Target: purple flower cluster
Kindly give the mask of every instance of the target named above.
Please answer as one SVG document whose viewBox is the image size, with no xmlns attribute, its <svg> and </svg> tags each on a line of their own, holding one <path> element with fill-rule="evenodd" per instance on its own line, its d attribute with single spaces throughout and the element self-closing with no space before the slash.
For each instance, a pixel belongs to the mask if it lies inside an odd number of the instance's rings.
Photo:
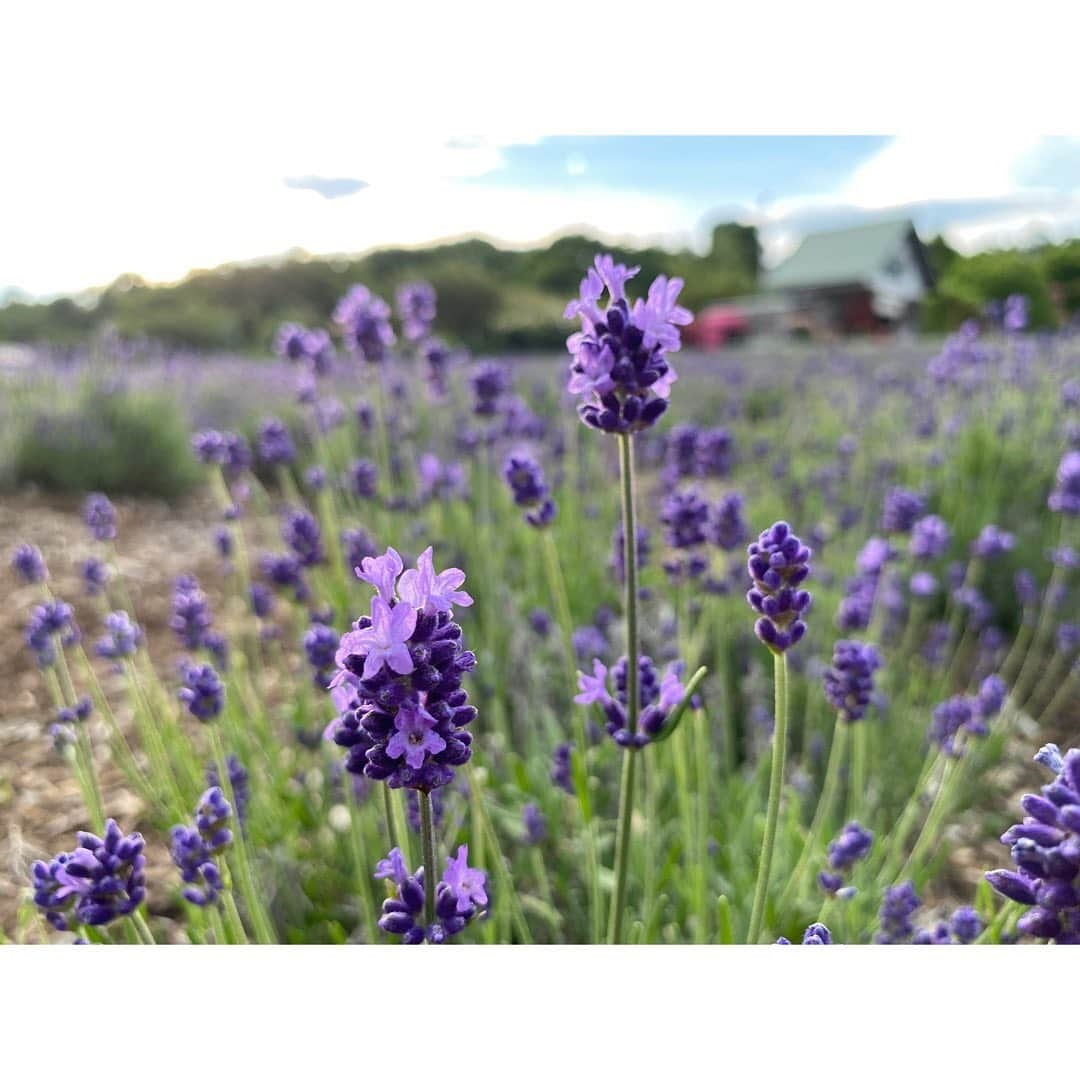
<svg viewBox="0 0 1080 1080">
<path fill-rule="evenodd" d="M 857 721 L 864 717 L 874 691 L 874 673 L 881 665 L 881 659 L 874 645 L 841 639 L 835 644 L 831 666 L 825 671 L 823 679 L 826 698 L 842 719 L 849 723 Z"/>
<path fill-rule="evenodd" d="M 799 588 L 809 575 L 811 552 L 792 531 L 786 522 L 780 521 L 760 534 L 758 541 L 749 545 L 747 566 L 753 585 L 747 594 L 748 603 L 760 616 L 755 623 L 755 634 L 775 653 L 784 652 L 802 638 L 807 628 L 801 618 L 810 609 L 811 597 L 809 592 Z"/>
<path fill-rule="evenodd" d="M 95 651 L 97 655 L 109 659 L 118 660 L 133 655 L 143 640 L 142 629 L 123 611 L 115 611 L 105 617 L 104 622 L 106 633 L 96 644 Z"/>
<path fill-rule="evenodd" d="M 1023 934 L 1061 944 L 1080 944 L 1080 749 L 1071 749 L 1063 756 L 1055 745 L 1047 744 L 1035 758 L 1056 775 L 1051 782 L 1041 788 L 1041 794 L 1026 794 L 1021 801 L 1026 817 L 1001 835 L 1002 842 L 1008 845 L 1016 870 L 999 869 L 988 872 L 985 877 L 999 893 L 1016 902 L 1031 907 L 1020 917 L 1018 928 Z"/>
<path fill-rule="evenodd" d="M 175 580 L 172 601 L 172 611 L 169 624 L 185 648 L 192 651 L 207 647 L 207 640 L 211 633 L 212 621 L 208 599 L 193 574 L 183 574 Z"/>
<path fill-rule="evenodd" d="M 312 670 L 314 684 L 325 690 L 328 684 L 328 673 L 335 665 L 335 659 L 340 639 L 340 635 L 330 626 L 317 622 L 312 624 L 304 634 L 302 642 L 308 662 Z"/>
<path fill-rule="evenodd" d="M 708 541 L 724 551 L 732 551 L 746 542 L 749 535 L 749 527 L 743 515 L 745 500 L 739 492 L 730 492 L 725 494 L 711 507 L 706 527 L 706 537 Z"/>
<path fill-rule="evenodd" d="M 982 920 L 973 908 L 965 906 L 956 909 L 949 921 L 940 921 L 931 929 L 922 928 L 916 931 L 911 940 L 912 944 L 923 945 L 972 944 L 983 930 Z"/>
<path fill-rule="evenodd" d="M 109 499 L 102 493 L 92 493 L 86 498 L 83 508 L 83 519 L 95 539 L 102 542 L 106 542 L 115 539 L 117 534 L 116 525 L 117 516 L 115 508 Z"/>
<path fill-rule="evenodd" d="M 880 537 L 872 536 L 861 549 L 856 559 L 857 574 L 845 583 L 845 593 L 837 612 L 837 625 L 846 632 L 867 629 L 871 623 L 884 569 L 887 563 L 896 558 L 898 553 L 891 543 Z"/>
<path fill-rule="evenodd" d="M 922 902 L 916 892 L 913 882 L 909 880 L 894 886 L 886 890 L 879 912 L 880 930 L 875 939 L 879 944 L 902 944 L 910 942 L 915 930 L 911 917 L 917 909 L 922 906 Z"/>
<path fill-rule="evenodd" d="M 305 367 L 313 376 L 325 376 L 332 370 L 334 355 L 333 346 L 327 331 L 320 329 L 311 330 L 294 323 L 286 323 L 280 327 L 275 337 L 274 346 L 275 352 L 284 359 Z"/>
<path fill-rule="evenodd" d="M 1080 450 L 1070 450 L 1062 458 L 1056 472 L 1056 485 L 1048 500 L 1048 506 L 1052 511 L 1074 516 L 1080 515 Z"/>
<path fill-rule="evenodd" d="M 397 290 L 396 297 L 397 312 L 402 324 L 403 335 L 409 342 L 420 342 L 429 336 L 436 317 L 437 309 L 437 296 L 434 288 L 425 281 L 404 284 Z"/>
<path fill-rule="evenodd" d="M 553 521 L 557 512 L 557 507 L 550 495 L 542 467 L 528 451 L 518 450 L 509 455 L 504 463 L 503 476 L 511 491 L 516 505 L 526 510 L 525 521 L 536 528 L 546 527 Z"/>
<path fill-rule="evenodd" d="M 215 902 L 224 888 L 223 878 L 214 858 L 232 843 L 233 836 L 228 824 L 233 812 L 220 787 L 213 786 L 203 794 L 196 809 L 194 828 L 184 825 L 175 825 L 171 831 L 171 857 L 187 886 L 182 895 L 190 902 L 201 907 Z"/>
<path fill-rule="evenodd" d="M 382 557 L 365 559 L 355 573 L 375 588 L 370 615 L 357 620 L 341 640 L 335 660 L 339 669 L 330 683 L 340 714 L 326 732 L 337 744 L 348 749 L 346 769 L 395 786 L 430 791 L 451 782 L 455 769 L 471 757 L 471 735 L 465 729 L 477 715 L 461 685 L 463 675 L 475 667 L 475 655 L 463 648 L 461 628 L 453 619 L 453 606 L 471 606 L 472 598 L 460 588 L 466 575 L 455 567 L 438 573 L 434 570 L 431 547 L 421 554 L 414 569 L 404 570 L 400 555 L 390 547 Z"/>
<path fill-rule="evenodd" d="M 45 581 L 48 576 L 47 569 L 41 551 L 35 546 L 28 544 L 21 544 L 14 549 L 10 565 L 19 577 L 27 584 L 37 584 Z"/>
<path fill-rule="evenodd" d="M 339 302 L 333 314 L 333 320 L 340 328 L 346 347 L 368 363 L 380 363 L 386 358 L 389 348 L 396 340 L 391 324 L 389 304 L 362 285 L 354 285 Z"/>
<path fill-rule="evenodd" d="M 567 347 L 572 357 L 568 391 L 583 398 L 577 409 L 584 423 L 608 433 L 627 433 L 651 427 L 665 411 L 671 387 L 677 377 L 665 354 L 679 350 L 681 343 L 678 327 L 692 322 L 692 314 L 676 302 L 684 282 L 660 276 L 650 286 L 647 300 L 637 299 L 631 307 L 625 293 L 626 282 L 636 275 L 640 268 L 616 264 L 610 255 L 598 255 L 581 284 L 579 298 L 567 305 L 564 318 L 581 317 L 582 329 L 568 338 Z M 609 295 L 606 309 L 598 306 L 605 291 Z"/>
<path fill-rule="evenodd" d="M 55 661 L 57 640 L 63 648 L 73 644 L 79 639 L 79 632 L 74 620 L 73 609 L 61 600 L 51 600 L 33 607 L 25 635 L 26 644 L 35 655 L 38 665 L 42 668 L 50 667 Z"/>
<path fill-rule="evenodd" d="M 435 921 L 427 926 L 424 921 L 424 867 L 419 868 L 415 874 L 410 874 L 401 850 L 395 847 L 377 866 L 375 878 L 387 880 L 395 886 L 395 895 L 384 901 L 379 925 L 385 932 L 401 938 L 404 944 L 413 945 L 424 943 L 441 944 L 460 932 L 473 920 L 482 914 L 487 903 L 485 872 L 468 866 L 468 846 L 461 845 L 455 857 L 447 857 L 447 867 L 435 890 Z"/>
<path fill-rule="evenodd" d="M 911 556 L 916 559 L 929 561 L 939 558 L 945 554 L 948 549 L 951 536 L 949 528 L 945 521 L 937 515 L 928 515 L 916 521 L 912 527 L 909 548 Z"/>
<path fill-rule="evenodd" d="M 291 464 L 296 459 L 296 449 L 287 426 L 279 419 L 271 417 L 263 421 L 259 429 L 258 438 L 258 454 L 261 461 L 268 466 L 282 466 Z"/>
<path fill-rule="evenodd" d="M 61 752 L 76 741 L 76 725 L 83 723 L 88 719 L 93 709 L 91 699 L 83 697 L 73 706 L 65 706 L 57 709 L 55 722 L 50 726 L 49 734 L 52 739 L 54 748 L 57 752 Z"/>
<path fill-rule="evenodd" d="M 73 929 L 76 925 L 100 926 L 132 913 L 145 898 L 145 857 L 143 853 L 144 841 L 140 833 L 124 835 L 114 820 L 108 819 L 103 838 L 88 832 L 77 832 L 78 847 L 74 851 L 58 855 L 48 863 L 38 860 L 32 867 L 33 901 L 53 926 L 61 930 Z"/>
<path fill-rule="evenodd" d="M 318 521 L 311 513 L 304 509 L 291 509 L 286 512 L 282 520 L 281 535 L 284 541 L 295 554 L 300 566 L 309 567 L 323 563 L 326 558 Z"/>
<path fill-rule="evenodd" d="M 220 714 L 224 706 L 224 687 L 212 666 L 186 663 L 183 669 L 184 686 L 178 691 L 178 698 L 184 703 L 191 715 L 202 722 L 208 722 Z"/>
<path fill-rule="evenodd" d="M 475 364 L 469 376 L 474 398 L 473 412 L 480 417 L 493 417 L 497 415 L 500 403 L 511 387 L 511 379 L 510 372 L 506 365 L 495 361 L 483 361 Z"/>
<path fill-rule="evenodd" d="M 606 717 L 606 729 L 618 745 L 625 748 L 638 749 L 646 745 L 660 734 L 671 711 L 682 702 L 686 691 L 680 680 L 682 663 L 677 661 L 667 666 L 662 679 L 652 659 L 644 655 L 639 658 L 638 671 L 640 712 L 632 729 L 628 724 L 627 657 L 623 656 L 616 663 L 611 673 L 614 679 L 615 695 L 609 692 L 607 667 L 598 659 L 594 659 L 592 676 L 579 672 L 579 692 L 574 698 L 575 703 L 583 705 L 598 704 Z"/>
<path fill-rule="evenodd" d="M 873 841 L 873 834 L 855 821 L 847 823 L 835 839 L 830 842 L 827 848 L 827 858 L 829 869 L 818 874 L 818 883 L 828 894 L 846 899 L 854 895 L 855 890 L 849 886 L 844 886 L 844 875 L 850 872 L 854 865 L 868 855 Z"/>
<path fill-rule="evenodd" d="M 992 675 L 984 679 L 976 695 L 956 695 L 939 704 L 933 711 L 929 732 L 930 741 L 938 744 L 946 755 L 953 757 L 962 756 L 961 735 L 979 737 L 985 737 L 988 733 L 987 721 L 999 713 L 1007 694 L 1007 688 L 999 676 Z"/>
<path fill-rule="evenodd" d="M 252 460 L 251 450 L 246 440 L 240 435 L 234 432 L 219 432 L 210 428 L 196 433 L 191 440 L 192 449 L 199 461 L 208 465 L 220 465 L 231 475 L 235 475 L 250 467 Z"/>
<path fill-rule="evenodd" d="M 1015 540 L 1012 534 L 1003 531 L 993 524 L 988 524 L 981 531 L 972 546 L 972 553 L 975 557 L 989 560 L 996 558 L 1009 551 L 1014 547 Z"/>
<path fill-rule="evenodd" d="M 908 533 L 925 510 L 925 499 L 918 493 L 902 487 L 895 487 L 888 491 L 885 497 L 881 528 L 888 533 Z"/>
<path fill-rule="evenodd" d="M 349 489 L 354 496 L 361 499 L 371 499 L 376 497 L 378 490 L 378 468 L 375 463 L 368 460 L 358 459 L 350 464 L 348 472 L 348 481 Z"/>
<path fill-rule="evenodd" d="M 813 923 L 805 929 L 801 944 L 806 945 L 829 945 L 833 943 L 830 931 L 823 923 Z M 776 945 L 792 945 L 791 941 L 784 936 L 777 939 Z"/>
<path fill-rule="evenodd" d="M 572 743 L 559 743 L 553 752 L 552 765 L 550 772 L 550 778 L 553 784 L 569 794 L 574 794 L 571 765 Z"/>
</svg>

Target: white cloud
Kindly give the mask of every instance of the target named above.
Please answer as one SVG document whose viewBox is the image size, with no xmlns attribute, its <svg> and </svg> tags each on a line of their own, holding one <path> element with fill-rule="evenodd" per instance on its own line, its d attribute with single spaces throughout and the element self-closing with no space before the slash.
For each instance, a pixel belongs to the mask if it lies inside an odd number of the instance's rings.
<svg viewBox="0 0 1080 1080">
<path fill-rule="evenodd" d="M 1002 132 L 992 134 L 973 133 L 965 137 L 954 132 L 898 136 L 857 169 L 838 194 L 838 200 L 860 207 L 877 209 L 933 200 L 968 200 L 997 198 L 1017 191 L 1017 172 L 1024 159 L 1038 148 L 1039 136 Z"/>
</svg>

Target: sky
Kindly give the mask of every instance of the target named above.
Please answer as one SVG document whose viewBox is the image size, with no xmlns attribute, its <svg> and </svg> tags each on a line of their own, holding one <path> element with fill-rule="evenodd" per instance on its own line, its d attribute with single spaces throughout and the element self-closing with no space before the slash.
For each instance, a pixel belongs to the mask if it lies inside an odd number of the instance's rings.
<svg viewBox="0 0 1080 1080">
<path fill-rule="evenodd" d="M 450 45 L 463 20 L 452 4 L 423 7 L 423 35 L 403 29 L 390 6 L 306 4 L 300 21 L 292 5 L 261 5 L 254 20 L 249 9 L 191 0 L 178 19 L 167 6 L 117 2 L 107 7 L 55 0 L 55 4 L 0 8 L 0 38 L 8 44 L 0 74 L 5 113 L 0 151 L 0 298 L 78 293 L 131 273 L 156 282 L 177 280 L 192 270 L 304 251 L 319 256 L 480 235 L 507 246 L 534 245 L 571 230 L 610 240 L 705 248 L 712 224 L 731 219 L 759 226 L 767 264 L 785 257 L 807 231 L 908 215 L 926 239 L 940 231 L 963 252 L 1080 235 L 1080 138 L 1018 134 L 1016 86 L 988 82 L 978 113 L 959 123 L 934 100 L 926 107 L 948 127 L 936 133 L 923 115 L 893 127 L 887 121 L 912 99 L 910 78 L 887 78 L 889 58 L 848 49 L 840 68 L 815 61 L 814 76 L 796 97 L 769 72 L 794 66 L 800 37 L 770 39 L 766 51 L 737 50 L 717 69 L 706 36 L 681 34 L 678 64 L 665 65 L 665 85 L 652 95 L 622 81 L 610 87 L 574 65 L 567 22 L 532 28 L 540 58 L 530 70 L 519 49 L 505 49 L 498 21 L 468 23 L 469 47 Z M 852 130 L 830 110 L 860 108 L 853 130 L 868 130 L 867 114 L 900 135 L 634 135 L 639 130 Z M 669 83 L 682 67 L 700 73 L 711 91 L 676 94 Z M 721 80 L 729 70 L 754 89 L 725 108 Z M 838 93 L 868 70 L 859 95 Z M 615 53 L 622 23 L 604 26 Z M 632 19 L 624 29 L 628 42 L 640 43 Z M 955 39 L 943 22 L 941 48 Z"/>
<path fill-rule="evenodd" d="M 584 231 L 605 239 L 702 248 L 713 223 L 730 219 L 759 225 L 767 262 L 779 261 L 807 231 L 902 215 L 911 217 L 925 239 L 940 231 L 961 251 L 1080 235 L 1080 139 L 1055 137 L 973 138 L 959 151 L 951 137 L 777 136 L 575 136 L 490 138 L 435 135 L 406 139 L 387 134 L 349 150 L 332 132 L 324 144 L 309 139 L 284 151 L 217 158 L 213 145 L 178 145 L 174 154 L 136 146 L 117 156 L 111 149 L 125 142 L 120 115 L 109 130 L 98 130 L 96 158 L 75 182 L 61 158 L 28 160 L 0 180 L 0 292 L 45 296 L 102 286 L 127 271 L 153 281 L 177 280 L 191 269 L 276 256 L 299 249 L 312 254 L 354 253 L 378 246 L 420 244 L 476 233 L 511 247 L 539 243 L 560 232 Z"/>
</svg>

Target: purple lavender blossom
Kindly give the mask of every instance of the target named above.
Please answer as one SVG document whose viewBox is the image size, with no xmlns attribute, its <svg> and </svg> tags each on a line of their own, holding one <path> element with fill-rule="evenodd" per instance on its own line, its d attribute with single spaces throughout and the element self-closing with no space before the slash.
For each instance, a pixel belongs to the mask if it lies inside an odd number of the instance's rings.
<svg viewBox="0 0 1080 1080">
<path fill-rule="evenodd" d="M 194 575 L 186 574 L 178 577 L 175 581 L 172 602 L 172 612 L 169 623 L 185 648 L 192 651 L 205 647 L 206 638 L 212 624 L 209 602 Z"/>
<path fill-rule="evenodd" d="M 60 854 L 47 864 L 40 860 L 34 863 L 32 870 L 34 902 L 55 928 L 66 931 L 77 925 L 100 926 L 133 913 L 145 898 L 145 862 L 143 837 L 137 832 L 125 836 L 113 819 L 108 819 L 102 838 L 88 832 L 77 832 L 78 847 L 72 852 Z"/>
<path fill-rule="evenodd" d="M 204 723 L 209 721 L 220 714 L 224 705 L 224 687 L 211 665 L 198 665 L 186 663 L 182 670 L 184 685 L 178 692 L 177 696 L 185 705 L 192 716 Z"/>
<path fill-rule="evenodd" d="M 412 945 L 424 942 L 440 944 L 462 931 L 469 923 L 482 914 L 487 902 L 485 873 L 467 865 L 468 847 L 462 844 L 455 857 L 447 857 L 447 867 L 435 890 L 435 922 L 426 926 L 423 921 L 424 897 L 424 867 L 411 876 L 400 849 L 394 848 L 385 859 L 379 861 L 375 877 L 391 881 L 396 887 L 395 895 L 384 901 L 379 925 L 385 932 L 402 938 L 403 943 Z"/>
<path fill-rule="evenodd" d="M 948 526 L 942 518 L 936 515 L 929 515 L 916 521 L 912 527 L 909 550 L 912 557 L 921 560 L 931 560 L 939 558 L 945 554 L 948 549 L 951 535 Z"/>
<path fill-rule="evenodd" d="M 1048 500 L 1048 506 L 1052 511 L 1073 516 L 1080 516 L 1080 450 L 1070 450 L 1062 458 L 1056 473 L 1056 485 Z"/>
<path fill-rule="evenodd" d="M 109 499 L 102 493 L 92 493 L 86 498 L 83 508 L 83 519 L 95 539 L 101 542 L 113 541 L 117 534 L 116 523 L 117 517 L 115 508 Z"/>
<path fill-rule="evenodd" d="M 41 551 L 35 546 L 28 544 L 20 544 L 13 552 L 10 565 L 19 577 L 27 584 L 36 584 L 44 582 L 48 576 L 47 569 Z"/>
<path fill-rule="evenodd" d="M 581 285 L 579 299 L 568 304 L 563 317 L 581 319 L 582 329 L 568 338 L 567 347 L 572 357 L 568 390 L 583 397 L 577 411 L 585 424 L 609 433 L 627 433 L 653 426 L 665 410 L 671 387 L 677 377 L 665 354 L 679 350 L 681 342 L 678 327 L 692 322 L 692 314 L 676 303 L 683 281 L 659 276 L 649 288 L 647 301 L 636 299 L 632 308 L 625 294 L 625 285 L 639 270 L 616 264 L 610 255 L 598 255 Z M 603 311 L 598 304 L 606 290 L 609 304 Z"/>
<path fill-rule="evenodd" d="M 804 933 L 801 944 L 806 945 L 829 945 L 833 943 L 829 928 L 821 923 L 814 923 L 807 927 Z M 791 941 L 784 936 L 777 939 L 776 945 L 792 945 Z"/>
<path fill-rule="evenodd" d="M 797 588 L 809 576 L 811 552 L 790 529 L 786 522 L 781 521 L 761 533 L 758 541 L 749 545 L 747 566 L 753 586 L 747 594 L 748 604 L 761 615 L 755 625 L 755 634 L 775 653 L 782 653 L 798 642 L 804 634 L 806 627 L 801 617 L 810 609 L 811 597 L 808 591 Z"/>
<path fill-rule="evenodd" d="M 233 812 L 220 787 L 212 786 L 201 797 L 195 813 L 195 828 L 177 824 L 171 831 L 171 857 L 187 887 L 183 891 L 184 898 L 198 906 L 206 906 L 216 902 L 224 888 L 222 876 L 214 858 L 232 843 L 233 836 L 228 824 Z"/>
<path fill-rule="evenodd" d="M 902 487 L 896 487 L 888 491 L 885 497 L 881 528 L 888 533 L 908 533 L 925 509 L 925 499 L 918 493 Z"/>
<path fill-rule="evenodd" d="M 430 334 L 437 312 L 436 293 L 431 284 L 421 281 L 401 285 L 396 294 L 397 311 L 402 324 L 403 335 L 409 342 L 418 342 L 424 339 Z"/>
<path fill-rule="evenodd" d="M 296 459 L 296 449 L 287 426 L 279 419 L 273 417 L 265 419 L 259 428 L 258 449 L 259 457 L 267 466 L 282 466 L 291 464 Z"/>
<path fill-rule="evenodd" d="M 347 348 L 366 362 L 374 364 L 380 363 L 388 357 L 389 348 L 396 340 L 390 321 L 390 309 L 386 302 L 362 285 L 354 285 L 339 302 L 333 314 L 333 320 L 338 325 Z"/>
<path fill-rule="evenodd" d="M 1019 920 L 1018 929 L 1022 934 L 1060 944 L 1080 944 L 1080 750 L 1070 749 L 1063 757 L 1056 746 L 1048 745 L 1035 758 L 1055 773 L 1054 780 L 1041 788 L 1041 794 L 1027 794 L 1021 800 L 1026 815 L 1021 823 L 1013 826 L 1002 835 L 1001 842 L 1009 846 L 1015 870 L 1001 869 L 990 871 L 985 876 L 992 886 L 1005 897 L 1030 908 Z"/>
<path fill-rule="evenodd" d="M 988 524 L 981 531 L 972 546 L 972 553 L 975 557 L 989 560 L 996 558 L 1012 549 L 1015 543 L 1014 537 L 1010 534 L 999 529 L 996 525 Z"/>
<path fill-rule="evenodd" d="M 460 588 L 465 576 L 458 568 L 435 573 L 430 547 L 418 558 L 416 568 L 402 571 L 402 559 L 391 547 L 383 557 L 365 559 L 356 574 L 375 588 L 370 615 L 360 618 L 341 639 L 335 660 L 339 670 L 330 683 L 341 715 L 332 732 L 334 741 L 350 750 L 346 768 L 393 786 L 429 791 L 451 782 L 455 769 L 471 757 L 471 735 L 465 729 L 477 715 L 461 685 L 462 675 L 475 667 L 475 656 L 461 647 L 461 628 L 453 619 L 453 605 L 469 606 L 473 599 Z"/>
<path fill-rule="evenodd" d="M 673 492 L 665 499 L 660 512 L 660 521 L 665 527 L 665 540 L 670 547 L 677 549 L 685 549 L 703 544 L 706 539 L 706 525 L 709 514 L 709 506 L 696 490 L 691 489 L 681 492 Z"/>
<path fill-rule="evenodd" d="M 282 522 L 281 531 L 282 538 L 295 554 L 301 566 L 308 567 L 325 562 L 325 553 L 322 541 L 321 532 L 317 519 L 305 509 L 294 509 L 286 512 Z"/>
<path fill-rule="evenodd" d="M 506 365 L 495 361 L 485 361 L 475 364 L 470 374 L 470 382 L 474 397 L 473 411 L 478 417 L 496 417 L 502 398 L 509 392 L 511 385 L 510 372 Z"/>
<path fill-rule="evenodd" d="M 574 793 L 571 771 L 571 765 L 572 743 L 561 743 L 554 749 L 550 777 L 555 785 L 569 794 Z"/>
<path fill-rule="evenodd" d="M 108 659 L 119 660 L 134 654 L 143 640 L 143 633 L 138 624 L 132 621 L 125 611 L 115 611 L 105 617 L 104 622 L 106 633 L 96 644 L 95 651 L 97 655 Z"/>
<path fill-rule="evenodd" d="M 605 716 L 607 733 L 623 748 L 640 749 L 660 734 L 672 710 L 682 702 L 686 692 L 679 678 L 683 667 L 682 662 L 674 662 L 668 666 L 662 678 L 650 657 L 644 655 L 639 658 L 638 671 L 640 713 L 632 729 L 628 723 L 627 657 L 620 657 L 612 670 L 615 688 L 614 696 L 609 692 L 607 667 L 598 659 L 593 661 L 593 675 L 578 672 L 579 692 L 574 698 L 575 703 L 583 705 L 599 704 Z"/>
<path fill-rule="evenodd" d="M 74 614 L 70 605 L 58 600 L 51 600 L 42 605 L 35 606 L 32 611 L 25 635 L 26 644 L 35 655 L 38 665 L 42 668 L 50 668 L 56 659 L 56 641 L 63 647 L 73 644 L 79 639 L 79 632 L 74 620 Z"/>
<path fill-rule="evenodd" d="M 879 914 L 881 930 L 874 939 L 880 944 L 901 944 L 909 942 L 914 932 L 914 926 L 910 918 L 922 904 L 912 881 L 905 881 L 886 890 Z"/>
<path fill-rule="evenodd" d="M 745 499 L 739 492 L 731 492 L 722 496 L 710 509 L 706 529 L 707 540 L 724 551 L 732 551 L 746 542 L 749 535 L 749 527 L 743 515 Z"/>
<path fill-rule="evenodd" d="M 841 640 L 835 643 L 831 667 L 824 673 L 824 686 L 826 697 L 841 719 L 849 723 L 861 720 L 865 715 L 874 691 L 874 673 L 881 665 L 881 660 L 875 646 L 854 641 Z"/>
<path fill-rule="evenodd" d="M 544 815 L 535 803 L 527 803 L 523 809 L 522 819 L 525 830 L 525 842 L 533 847 L 543 843 L 547 836 L 547 822 Z"/>
<path fill-rule="evenodd" d="M 348 474 L 349 489 L 354 496 L 361 499 L 371 499 L 377 496 L 379 475 L 377 466 L 372 461 L 360 459 L 352 462 L 349 467 Z"/>
<path fill-rule="evenodd" d="M 545 527 L 553 521 L 556 515 L 556 505 L 549 495 L 549 490 L 542 467 L 528 451 L 518 450 L 507 457 L 503 470 L 503 475 L 511 491 L 516 505 L 526 510 L 525 521 L 536 528 Z"/>
</svg>

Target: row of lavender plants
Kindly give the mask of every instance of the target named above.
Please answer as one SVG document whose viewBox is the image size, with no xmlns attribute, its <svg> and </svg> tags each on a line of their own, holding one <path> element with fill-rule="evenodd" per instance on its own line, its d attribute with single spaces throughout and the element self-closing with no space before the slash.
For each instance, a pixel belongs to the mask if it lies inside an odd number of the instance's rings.
<svg viewBox="0 0 1080 1080">
<path fill-rule="evenodd" d="M 969 324 L 929 355 L 913 343 L 792 358 L 758 351 L 731 361 L 675 357 L 691 313 L 677 303 L 682 282 L 661 278 L 636 291 L 635 270 L 598 255 L 570 304 L 569 379 L 548 363 L 473 362 L 436 337 L 437 296 L 423 283 L 401 289 L 396 309 L 357 284 L 334 311 L 333 330 L 284 325 L 274 347 L 294 370 L 298 424 L 267 416 L 253 441 L 233 430 L 199 429 L 191 443 L 221 509 L 213 537 L 225 600 L 216 611 L 192 574 L 176 580 L 170 626 L 186 657 L 176 670 L 154 657 L 139 624 L 138 585 L 120 573 L 118 514 L 105 494 L 89 497 L 83 515 L 99 551 L 83 565 L 80 611 L 52 592 L 45 559 L 29 537 L 11 559 L 26 588 L 41 591 L 25 633 L 55 708 L 49 736 L 79 782 L 89 826 L 71 850 L 34 863 L 17 936 L 96 942 L 659 942 L 952 943 L 1080 940 L 1080 749 L 1058 750 L 1075 739 L 1078 693 L 1075 522 L 1080 512 L 1080 393 L 1073 340 L 1025 334 L 1022 298 L 1009 301 L 1002 320 Z M 1000 831 L 1005 863 L 976 882 L 951 872 L 953 842 L 978 843 Z M 144 807 L 135 833 L 111 818 L 98 777 L 104 762 L 121 770 Z M 1038 746 L 1045 784 L 1006 831 L 1013 794 L 994 778 L 1017 775 Z"/>
</svg>

